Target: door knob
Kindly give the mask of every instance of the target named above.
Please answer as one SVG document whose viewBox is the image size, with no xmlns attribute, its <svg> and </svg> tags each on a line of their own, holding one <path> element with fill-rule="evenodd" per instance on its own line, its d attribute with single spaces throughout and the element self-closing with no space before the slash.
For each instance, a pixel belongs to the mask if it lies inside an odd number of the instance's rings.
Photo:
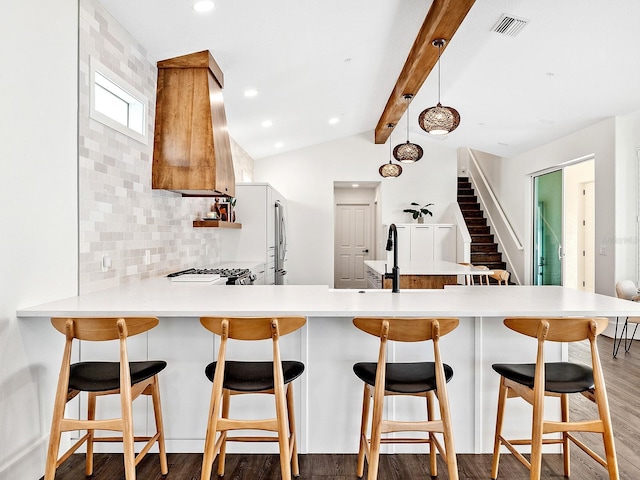
<svg viewBox="0 0 640 480">
<path fill-rule="evenodd" d="M 364 249 L 363 251 L 362 249 L 362 253 L 367 253 L 370 251 L 368 249 Z"/>
</svg>

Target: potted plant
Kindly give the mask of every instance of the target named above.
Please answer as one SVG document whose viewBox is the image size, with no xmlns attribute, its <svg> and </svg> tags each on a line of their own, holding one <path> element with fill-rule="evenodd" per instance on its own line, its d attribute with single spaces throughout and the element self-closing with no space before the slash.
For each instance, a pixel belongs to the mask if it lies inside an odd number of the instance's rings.
<svg viewBox="0 0 640 480">
<path fill-rule="evenodd" d="M 434 205 L 432 202 L 421 207 L 419 206 L 421 205 L 415 202 L 411 202 L 411 206 L 419 207 L 417 208 L 412 208 L 404 209 L 403 212 L 412 214 L 413 219 L 417 219 L 418 223 L 424 223 L 424 216 L 427 215 L 433 216 L 432 212 L 427 207 Z"/>
</svg>

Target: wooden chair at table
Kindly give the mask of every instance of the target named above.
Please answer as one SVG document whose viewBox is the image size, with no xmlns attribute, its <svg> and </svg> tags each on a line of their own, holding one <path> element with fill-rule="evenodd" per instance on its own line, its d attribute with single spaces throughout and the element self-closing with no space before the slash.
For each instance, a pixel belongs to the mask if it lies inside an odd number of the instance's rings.
<svg viewBox="0 0 640 480">
<path fill-rule="evenodd" d="M 610 480 L 619 480 L 619 474 L 608 402 L 596 341 L 597 336 L 607 327 L 608 318 L 506 318 L 503 323 L 512 330 L 537 339 L 538 344 L 536 362 L 523 364 L 494 364 L 493 369 L 501 375 L 498 403 L 491 478 L 497 479 L 501 444 L 507 447 L 516 458 L 530 470 L 530 480 L 541 479 L 542 447 L 548 444 L 561 444 L 564 458 L 564 476 L 570 477 L 570 459 L 569 446 L 571 441 L 608 470 Z M 532 437 L 526 440 L 507 440 L 502 435 L 502 430 L 506 399 L 519 396 L 533 406 Z M 591 366 L 578 363 L 564 362 L 544 363 L 544 345 L 546 341 L 559 342 L 579 342 L 588 339 L 590 346 Z M 569 417 L 569 395 L 573 393 L 580 393 L 597 405 L 598 415 L 595 419 L 570 422 Z M 602 434 L 605 454 L 605 460 L 570 432 L 593 432 Z M 561 421 L 549 421 L 544 418 L 544 396 L 560 398 Z M 530 462 L 515 448 L 520 445 L 531 445 Z M 542 438 L 546 433 L 562 433 L 561 438 Z"/>
<path fill-rule="evenodd" d="M 476 273 L 478 274 L 474 274 L 478 277 L 478 284 L 481 285 L 488 285 L 490 284 L 489 279 L 489 274 L 485 273 Z M 489 267 L 488 267 L 484 265 L 474 265 L 475 269 L 490 271 Z"/>
<path fill-rule="evenodd" d="M 468 285 L 474 285 L 473 275 L 471 274 L 464 274 L 465 283 L 463 284 Z M 470 267 L 474 266 L 470 263 L 464 262 L 458 262 L 459 265 Z"/>
<path fill-rule="evenodd" d="M 437 476 L 437 451 L 444 457 L 448 469 L 449 479 L 458 480 L 458 474 L 446 384 L 453 376 L 452 367 L 442 363 L 439 344 L 440 338 L 454 330 L 459 324 L 458 318 L 368 318 L 358 317 L 353 319 L 354 325 L 361 330 L 380 338 L 380 344 L 377 362 L 360 362 L 353 365 L 354 372 L 364 383 L 364 388 L 359 451 L 357 465 L 357 477 L 363 477 L 366 457 L 369 463 L 367 480 L 377 479 L 381 443 L 428 443 L 429 447 L 431 476 Z M 426 420 L 406 422 L 383 419 L 384 397 L 391 395 L 426 397 Z M 433 341 L 434 362 L 386 362 L 387 340 L 403 342 Z M 427 438 L 381 438 L 382 433 L 409 432 L 428 432 Z M 370 401 L 373 397 L 373 408 L 370 438 L 368 438 Z M 434 418 L 434 404 L 437 398 L 441 418 Z M 436 432 L 443 435 L 444 444 L 435 436 Z"/>
<path fill-rule="evenodd" d="M 613 350 L 613 357 L 616 357 L 623 338 L 624 338 L 624 350 L 627 354 L 629 352 L 636 334 L 638 326 L 640 322 L 640 317 L 636 316 L 631 317 L 627 316 L 624 323 L 620 336 L 617 335 L 618 329 L 618 317 L 616 317 L 616 323 L 614 335 Z M 630 280 L 624 280 L 616 283 L 615 288 L 617 298 L 620 298 L 636 302 L 640 302 L 640 296 L 636 284 Z M 630 328 L 630 324 L 635 324 L 631 338 L 629 342 L 628 335 Z"/>
<path fill-rule="evenodd" d="M 280 355 L 279 338 L 300 329 L 306 322 L 305 317 L 281 317 L 277 318 L 265 317 L 203 317 L 200 321 L 206 329 L 221 337 L 217 361 L 210 363 L 205 369 L 205 374 L 213 383 L 201 475 L 202 480 L 210 480 L 214 459 L 219 456 L 218 475 L 224 476 L 226 445 L 227 441 L 249 442 L 247 441 L 278 442 L 282 480 L 290 480 L 292 475 L 299 476 L 293 390 L 293 381 L 304 372 L 304 363 L 297 361 L 282 361 Z M 234 394 L 274 394 L 275 404 L 275 418 L 263 419 L 229 419 L 230 397 Z M 228 339 L 251 341 L 272 339 L 272 361 L 231 361 L 226 359 L 226 350 Z M 277 432 L 277 436 L 252 437 L 248 436 L 228 436 L 228 430 L 250 429 Z"/>
<path fill-rule="evenodd" d="M 489 277 L 495 280 L 496 280 L 498 285 L 505 284 L 503 285 L 508 285 L 510 274 L 508 271 L 500 269 L 492 269 L 493 273 L 489 275 Z"/>
<path fill-rule="evenodd" d="M 57 468 L 75 452 L 86 441 L 86 476 L 93 475 L 93 451 L 95 442 L 123 442 L 125 474 L 126 480 L 136 480 L 135 467 L 157 441 L 162 475 L 168 474 L 158 379 L 158 373 L 166 367 L 166 361 L 149 361 L 129 362 L 126 341 L 128 337 L 140 334 L 153 328 L 160 322 L 155 317 L 125 318 L 52 318 L 51 322 L 55 328 L 67 337 L 57 387 L 44 480 L 53 480 Z M 82 361 L 71 365 L 73 339 L 96 342 L 114 340 L 119 340 L 119 362 L 98 362 Z M 152 396 L 155 417 L 156 433 L 150 437 L 134 437 L 132 411 L 132 402 L 140 395 Z M 121 417 L 101 420 L 95 418 L 97 396 L 120 394 Z M 65 405 L 81 392 L 88 392 L 87 420 L 65 418 Z M 59 450 L 62 431 L 86 430 L 86 434 L 59 458 Z M 95 430 L 121 431 L 123 435 L 116 437 L 95 437 Z M 136 457 L 134 450 L 134 442 L 146 441 L 145 445 Z"/>
</svg>

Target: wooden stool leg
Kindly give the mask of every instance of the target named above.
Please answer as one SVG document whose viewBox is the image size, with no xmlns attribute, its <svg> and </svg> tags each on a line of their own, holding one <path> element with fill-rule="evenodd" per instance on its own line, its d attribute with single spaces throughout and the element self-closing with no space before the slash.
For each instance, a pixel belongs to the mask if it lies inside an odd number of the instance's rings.
<svg viewBox="0 0 640 480">
<path fill-rule="evenodd" d="M 596 401 L 600 419 L 603 424 L 603 440 L 608 472 L 610 480 L 619 480 L 619 473 L 612 426 L 608 401 L 601 370 L 598 365 L 597 371 L 594 369 Z"/>
<path fill-rule="evenodd" d="M 563 450 L 564 476 L 569 478 L 570 474 L 570 442 L 568 432 L 562 432 L 562 436 L 563 440 L 562 445 Z M 569 398 L 568 394 L 563 394 L 560 399 L 561 405 L 561 416 L 562 422 L 569 423 Z"/>
<path fill-rule="evenodd" d="M 87 429 L 88 438 L 87 436 L 86 458 L 86 462 L 85 471 L 86 476 L 91 476 L 93 473 L 93 463 L 94 441 L 95 430 L 91 429 Z M 95 420 L 96 400 L 97 396 L 93 393 L 88 393 L 87 419 L 91 421 Z"/>
<path fill-rule="evenodd" d="M 367 431 L 369 419 L 370 400 L 371 396 L 370 392 L 370 388 L 368 384 L 364 383 L 364 389 L 362 411 L 358 458 L 357 463 L 357 476 L 361 479 L 364 473 L 365 455 L 368 443 L 367 438 Z"/>
<path fill-rule="evenodd" d="M 121 391 L 122 420 L 123 424 L 123 452 L 125 472 L 125 480 L 135 480 L 136 476 L 135 471 L 135 457 L 132 409 L 131 391 L 129 387 L 128 393 Z"/>
<path fill-rule="evenodd" d="M 502 433 L 505 405 L 507 398 L 508 390 L 504 382 L 504 377 L 501 376 L 500 383 L 497 410 L 496 427 L 494 441 L 491 476 L 492 479 L 497 479 L 500 456 L 500 448 L 501 444 L 500 437 Z"/>
<path fill-rule="evenodd" d="M 56 471 L 61 437 L 61 424 L 64 414 L 65 405 L 66 405 L 65 398 L 61 398 L 57 395 L 54 409 L 46 463 L 44 480 L 54 480 Z"/>
<path fill-rule="evenodd" d="M 216 439 L 217 421 L 220 408 L 221 392 L 216 392 L 216 388 L 215 381 L 212 387 L 212 395 L 209 412 L 209 416 L 206 434 L 205 443 L 201 473 L 201 480 L 210 480 L 211 476 L 213 463 L 216 454 L 215 449 Z"/>
<path fill-rule="evenodd" d="M 292 474 L 295 478 L 299 476 L 299 467 L 297 447 L 297 441 L 295 417 L 294 397 L 293 384 L 289 383 L 287 387 L 287 407 L 289 428 L 290 440 L 292 443 L 292 454 L 291 458 L 292 468 Z"/>
<path fill-rule="evenodd" d="M 435 435 L 433 432 L 429 432 L 429 441 L 430 469 L 430 473 L 432 477 L 437 476 L 437 448 L 435 442 Z M 432 421 L 434 418 L 434 391 L 429 391 L 426 395 L 427 417 L 428 421 Z"/>
<path fill-rule="evenodd" d="M 459 478 L 457 463 L 457 459 L 455 451 L 455 447 L 453 439 L 453 433 L 449 407 L 448 396 L 445 389 L 437 392 L 440 409 L 441 418 L 443 423 L 443 431 L 446 454 L 446 460 L 449 477 L 450 480 L 458 480 Z"/>
<path fill-rule="evenodd" d="M 291 480 L 291 465 L 289 453 L 289 438 L 286 402 L 286 396 L 284 390 L 284 386 L 281 384 L 277 384 L 274 389 L 276 404 L 276 416 L 278 427 L 278 437 L 280 461 L 282 480 Z"/>
<path fill-rule="evenodd" d="M 220 445 L 220 449 L 218 455 L 218 475 L 223 477 L 226 463 L 227 431 L 221 432 Z M 221 417 L 226 419 L 229 418 L 230 400 L 231 395 L 229 390 L 223 390 L 222 405 L 222 410 Z"/>
<path fill-rule="evenodd" d="M 544 412 L 544 395 L 543 393 L 538 397 L 534 388 L 534 401 L 533 408 L 532 431 L 531 456 L 530 460 L 531 466 L 530 480 L 540 480 L 541 476 L 542 450 L 543 434 Z"/>
<path fill-rule="evenodd" d="M 380 451 L 382 419 L 383 413 L 384 395 L 384 391 L 379 391 L 374 388 L 373 412 L 372 417 L 371 437 L 370 441 L 368 473 L 367 480 L 377 480 Z"/>
<path fill-rule="evenodd" d="M 152 390 L 152 398 L 156 428 L 159 435 L 157 442 L 158 444 L 161 469 L 161 473 L 164 475 L 168 474 L 168 465 L 165 444 L 165 438 L 164 433 L 162 412 L 160 396 L 160 391 L 157 374 L 154 378 Z"/>
</svg>

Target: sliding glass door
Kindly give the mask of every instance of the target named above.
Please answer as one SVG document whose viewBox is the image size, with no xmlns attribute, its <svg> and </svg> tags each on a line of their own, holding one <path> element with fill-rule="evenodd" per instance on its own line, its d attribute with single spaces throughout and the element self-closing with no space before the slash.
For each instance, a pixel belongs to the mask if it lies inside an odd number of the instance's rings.
<svg viewBox="0 0 640 480">
<path fill-rule="evenodd" d="M 563 200 L 563 170 L 558 170 L 534 177 L 534 231 L 533 285 L 562 285 Z"/>
</svg>

